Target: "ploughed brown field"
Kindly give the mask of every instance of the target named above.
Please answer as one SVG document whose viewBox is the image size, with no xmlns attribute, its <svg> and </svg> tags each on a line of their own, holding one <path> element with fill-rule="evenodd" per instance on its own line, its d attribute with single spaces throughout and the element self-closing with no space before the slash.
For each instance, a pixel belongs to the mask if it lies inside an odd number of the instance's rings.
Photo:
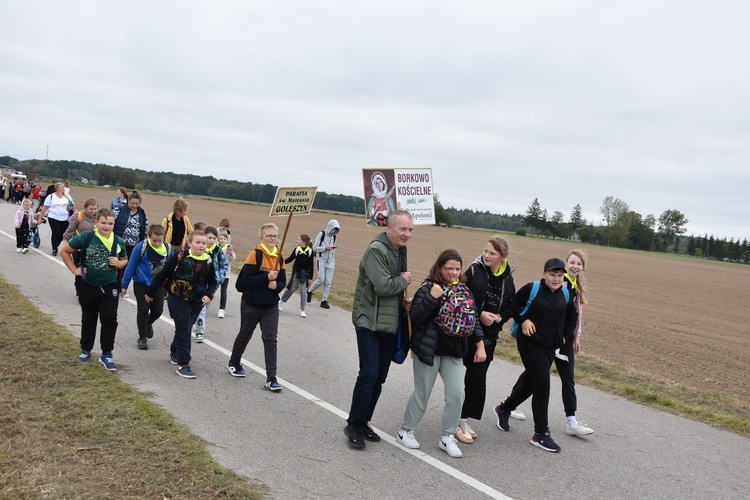
<svg viewBox="0 0 750 500">
<path fill-rule="evenodd" d="M 582 247 L 588 256 L 588 303 L 584 308 L 582 352 L 619 364 L 624 369 L 650 374 L 668 383 L 722 391 L 750 403 L 750 379 L 747 375 L 750 362 L 750 267 L 680 257 L 574 244 L 566 241 L 506 235 L 511 245 L 510 263 L 515 269 L 514 276 L 517 288 L 540 277 L 544 261 L 551 257 L 565 258 L 570 249 Z M 331 218 L 339 220 L 341 231 L 337 240 L 336 268 L 332 289 L 353 294 L 360 256 L 366 246 L 380 229 L 366 226 L 364 216 L 335 215 L 316 212 L 308 216 L 296 216 L 291 219 L 283 252 L 285 256 L 295 247 L 297 234 L 306 233 L 315 238 Z M 409 267 L 416 279 L 409 289 L 413 293 L 441 250 L 452 247 L 459 251 L 467 266 L 479 255 L 491 233 L 484 231 L 416 225 L 409 247 Z M 232 243 L 239 256 L 245 256 L 258 242 L 258 228 L 263 222 L 275 222 L 283 235 L 288 217 L 269 217 L 268 207 L 187 198 L 190 205 L 188 216 L 192 222 L 203 221 L 215 226 L 223 216 L 231 221 Z M 175 197 L 146 194 L 142 205 L 152 223 L 159 223 L 171 210 Z M 73 186 L 71 193 L 81 208 L 86 198 L 93 197 L 108 208 L 116 189 Z M 339 328 L 352 329 L 352 324 L 341 324 Z M 43 245 L 50 244 L 45 231 Z"/>
</svg>

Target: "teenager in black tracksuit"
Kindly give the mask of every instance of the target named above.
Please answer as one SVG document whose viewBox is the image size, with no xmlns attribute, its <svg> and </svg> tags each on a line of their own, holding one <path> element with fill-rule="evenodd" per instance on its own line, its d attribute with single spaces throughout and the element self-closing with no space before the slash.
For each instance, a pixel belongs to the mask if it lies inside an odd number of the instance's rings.
<svg viewBox="0 0 750 500">
<path fill-rule="evenodd" d="M 577 323 L 578 313 L 572 299 L 567 301 L 563 289 L 564 284 L 565 264 L 561 259 L 553 258 L 545 263 L 543 277 L 537 294 L 524 316 L 520 315 L 529 298 L 533 283 L 527 284 L 516 293 L 514 304 L 514 319 L 520 326 L 517 338 L 517 345 L 525 370 L 520 376 L 508 398 L 494 409 L 498 427 L 508 432 L 510 412 L 531 396 L 535 431 L 530 443 L 552 453 L 561 449 L 550 437 L 548 423 L 548 410 L 550 387 L 550 369 L 556 350 L 563 346 L 563 338 L 572 338 Z"/>
</svg>

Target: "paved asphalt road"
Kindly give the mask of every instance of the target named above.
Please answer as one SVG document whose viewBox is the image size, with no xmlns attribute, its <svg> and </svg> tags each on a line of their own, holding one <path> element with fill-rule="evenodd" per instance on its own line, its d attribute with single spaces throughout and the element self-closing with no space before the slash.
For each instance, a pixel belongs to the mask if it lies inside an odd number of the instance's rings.
<svg viewBox="0 0 750 500">
<path fill-rule="evenodd" d="M 584 387 L 579 387 L 579 417 L 597 431 L 587 439 L 566 436 L 558 379 L 553 378 L 550 418 L 552 435 L 563 449 L 556 455 L 530 446 L 533 423 L 511 420 L 511 432 L 498 431 L 490 408 L 508 394 L 521 369 L 502 360 L 492 363 L 485 418 L 473 426 L 480 436 L 473 445 L 460 445 L 465 457 L 452 459 L 439 449 L 442 385 L 438 381 L 427 413 L 415 433 L 423 448 L 409 451 L 394 442 L 393 435 L 399 427 L 412 384 L 411 364 L 393 365 L 372 423 L 385 439 L 360 451 L 349 449 L 342 431 L 357 370 L 356 342 L 349 312 L 338 309 L 322 310 L 316 298 L 307 308 L 307 319 L 298 316 L 298 295 L 292 298 L 281 314 L 279 341 L 279 376 L 284 389 L 280 394 L 263 391 L 263 352 L 259 331 L 251 341 L 245 355 L 246 379 L 232 378 L 225 367 L 239 323 L 239 297 L 231 285 L 226 319 L 215 318 L 219 303 L 211 305 L 205 344 L 193 344 L 191 365 L 198 375 L 193 381 L 179 378 L 169 360 L 168 349 L 173 333 L 169 318 L 162 317 L 148 351 L 136 350 L 135 300 L 123 298 L 119 310 L 119 326 L 114 358 L 119 368 L 115 375 L 144 392 L 208 442 L 215 460 L 243 475 L 267 483 L 275 499 L 337 498 L 343 499 L 430 498 L 477 499 L 489 497 L 579 499 L 622 498 L 748 498 L 745 485 L 750 473 L 750 440 Z M 42 226 L 42 246 L 25 255 L 16 253 L 12 217 L 16 207 L 0 203 L 0 253 L 0 274 L 24 293 L 41 310 L 78 337 L 81 312 L 73 294 L 73 278 L 58 258 L 50 256 L 49 227 Z M 69 283 L 68 293 L 49 295 L 52 284 Z M 531 418 L 530 401 L 520 407 Z"/>
</svg>

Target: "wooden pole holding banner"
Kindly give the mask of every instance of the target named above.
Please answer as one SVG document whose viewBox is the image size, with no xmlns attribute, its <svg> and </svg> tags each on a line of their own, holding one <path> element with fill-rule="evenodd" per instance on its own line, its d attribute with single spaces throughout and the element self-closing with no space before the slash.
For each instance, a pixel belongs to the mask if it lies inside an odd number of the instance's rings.
<svg viewBox="0 0 750 500">
<path fill-rule="evenodd" d="M 277 264 L 280 270 L 280 266 L 279 262 L 282 256 L 283 249 L 288 232 L 293 214 L 294 213 L 289 213 L 287 221 L 284 230 L 283 236 L 280 244 L 278 248 L 277 260 L 273 268 L 276 269 Z"/>
<path fill-rule="evenodd" d="M 285 226 L 283 235 L 279 249 L 279 259 L 281 258 L 285 242 L 291 222 L 293 214 L 294 213 L 289 213 L 287 221 Z"/>
</svg>

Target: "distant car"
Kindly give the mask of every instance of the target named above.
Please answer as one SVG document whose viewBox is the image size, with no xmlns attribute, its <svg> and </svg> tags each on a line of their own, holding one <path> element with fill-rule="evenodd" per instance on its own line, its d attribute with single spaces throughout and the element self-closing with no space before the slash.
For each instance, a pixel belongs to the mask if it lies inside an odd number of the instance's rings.
<svg viewBox="0 0 750 500">
<path fill-rule="evenodd" d="M 111 188 L 111 185 L 107 184 L 101 187 L 107 188 Z"/>
</svg>

